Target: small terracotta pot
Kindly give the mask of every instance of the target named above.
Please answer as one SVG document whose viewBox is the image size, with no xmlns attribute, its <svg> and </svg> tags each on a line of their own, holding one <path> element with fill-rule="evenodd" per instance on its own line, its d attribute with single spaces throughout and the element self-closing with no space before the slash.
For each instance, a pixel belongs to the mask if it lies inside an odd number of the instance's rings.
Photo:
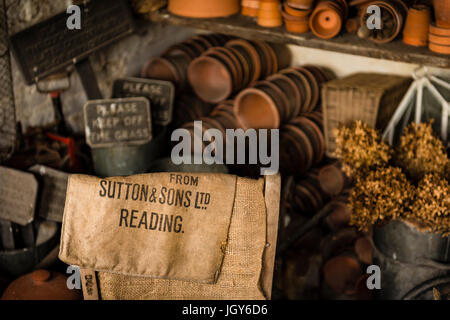
<svg viewBox="0 0 450 320">
<path fill-rule="evenodd" d="M 254 88 L 248 88 L 239 93 L 235 100 L 234 110 L 238 121 L 241 127 L 245 129 L 252 128 L 259 129 L 257 128 L 277 129 L 280 125 L 280 116 L 276 105 L 272 97 L 262 90 Z"/>
<path fill-rule="evenodd" d="M 427 46 L 428 42 L 429 25 L 431 20 L 431 11 L 428 6 L 422 5 L 416 5 L 409 10 L 407 18 L 403 32 L 403 43 L 414 46 Z"/>
<path fill-rule="evenodd" d="M 255 83 L 255 88 L 260 89 L 267 93 L 272 99 L 274 101 L 279 113 L 281 122 L 285 122 L 287 120 L 287 116 L 289 112 L 289 102 L 288 98 L 284 92 L 276 85 L 269 81 L 266 80 Z"/>
<path fill-rule="evenodd" d="M 239 13 L 240 8 L 240 4 L 239 0 L 226 0 L 228 1 L 220 0 L 189 0 L 188 5 L 185 0 L 169 0 L 168 4 L 168 8 L 171 13 L 181 16 L 197 18 L 209 18 L 224 17 Z"/>
<path fill-rule="evenodd" d="M 450 28 L 450 0 L 433 0 L 433 4 L 435 13 L 436 21 L 437 26 L 443 28 Z"/>
<path fill-rule="evenodd" d="M 265 27 L 278 27 L 282 25 L 282 18 L 280 8 L 280 2 L 277 0 L 260 0 L 260 6 L 258 12 L 258 25 Z"/>
<path fill-rule="evenodd" d="M 430 41 L 429 44 L 429 49 L 434 52 L 443 54 L 450 55 L 450 45 L 442 45 L 434 43 Z"/>
<path fill-rule="evenodd" d="M 311 15 L 309 21 L 310 27 L 313 33 L 318 37 L 324 39 L 329 39 L 333 38 L 338 35 L 342 27 L 343 23 L 343 13 L 338 4 L 329 1 L 323 1 L 318 4 Z"/>
<path fill-rule="evenodd" d="M 309 21 L 308 17 L 304 17 L 300 18 L 295 16 L 293 16 L 283 11 L 282 13 L 287 31 L 294 33 L 305 33 L 309 31 Z"/>
<path fill-rule="evenodd" d="M 308 10 L 310 10 L 313 6 L 315 0 L 287 0 L 287 4 L 291 7 L 299 9 Z"/>
<path fill-rule="evenodd" d="M 360 26 L 360 20 L 357 18 L 350 18 L 349 20 L 348 18 L 345 24 L 345 28 L 348 33 L 353 33 L 353 34 L 357 33 L 358 30 Z"/>
</svg>

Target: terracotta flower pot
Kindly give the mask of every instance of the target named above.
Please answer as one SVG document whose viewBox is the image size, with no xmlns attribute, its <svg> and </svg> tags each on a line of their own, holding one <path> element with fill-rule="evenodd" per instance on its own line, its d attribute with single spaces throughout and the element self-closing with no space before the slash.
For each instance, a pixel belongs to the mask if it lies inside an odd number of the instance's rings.
<svg viewBox="0 0 450 320">
<path fill-rule="evenodd" d="M 245 58 L 249 65 L 250 73 L 250 83 L 254 82 L 261 77 L 261 61 L 260 56 L 255 48 L 249 41 L 241 39 L 235 39 L 227 42 L 226 46 L 237 49 Z"/>
<path fill-rule="evenodd" d="M 312 8 L 315 0 L 287 0 L 287 4 L 292 7 L 295 8 L 299 9 L 308 10 Z"/>
<path fill-rule="evenodd" d="M 300 17 L 293 16 L 285 12 L 282 12 L 287 32 L 288 31 L 294 33 L 305 33 L 309 31 L 309 21 L 308 17 Z"/>
<path fill-rule="evenodd" d="M 287 122 L 287 116 L 289 112 L 289 101 L 286 93 L 282 91 L 279 87 L 270 81 L 265 80 L 255 83 L 255 88 L 260 89 L 267 93 L 272 99 L 274 101 L 279 113 L 281 122 Z M 269 129 L 271 128 L 266 128 Z"/>
<path fill-rule="evenodd" d="M 429 25 L 431 20 L 431 11 L 428 6 L 422 5 L 416 5 L 409 10 L 407 18 L 403 32 L 403 43 L 414 46 L 427 46 L 428 42 Z"/>
<path fill-rule="evenodd" d="M 277 129 L 280 125 L 280 116 L 276 105 L 272 97 L 262 90 L 254 88 L 248 88 L 239 93 L 235 100 L 234 110 L 238 121 L 241 127 L 245 129 L 252 128 L 258 128 Z"/>
<path fill-rule="evenodd" d="M 239 0 L 190 0 L 187 3 L 186 0 L 169 0 L 168 4 L 168 8 L 171 13 L 178 15 L 187 17 L 200 18 L 212 18 L 229 16 L 238 13 L 240 9 L 240 4 Z"/>
<path fill-rule="evenodd" d="M 265 27 L 278 27 L 282 25 L 282 18 L 280 8 L 280 0 L 261 0 L 258 12 L 258 25 Z"/>
<path fill-rule="evenodd" d="M 435 11 L 436 23 L 438 27 L 446 28 L 450 28 L 450 0 L 433 0 L 434 10 Z"/>
<path fill-rule="evenodd" d="M 307 78 L 304 74 L 293 68 L 289 68 L 281 71 L 280 73 L 287 76 L 295 82 L 298 88 L 301 93 L 302 98 L 302 105 L 299 114 L 307 112 L 312 100 L 311 86 Z"/>
<path fill-rule="evenodd" d="M 311 15 L 309 21 L 310 27 L 313 33 L 318 37 L 324 39 L 329 39 L 333 38 L 338 35 L 341 29 L 343 24 L 344 15 L 338 4 L 328 1 L 323 1 L 318 4 Z"/>
<path fill-rule="evenodd" d="M 300 9 L 293 7 L 292 7 L 286 2 L 284 2 L 283 5 L 284 11 L 289 15 L 300 18 L 304 18 L 309 16 L 311 14 L 312 10 L 310 9 Z"/>
<path fill-rule="evenodd" d="M 285 94 L 288 99 L 289 103 L 289 108 L 288 112 L 286 116 L 286 120 L 292 119 L 294 117 L 299 113 L 301 106 L 302 101 L 301 98 L 301 94 L 295 82 L 285 75 L 281 74 L 275 74 L 266 79 L 279 87 Z"/>
<path fill-rule="evenodd" d="M 429 34 L 429 41 L 435 44 L 446 46 L 450 46 L 450 36 L 441 36 L 437 35 Z"/>
</svg>

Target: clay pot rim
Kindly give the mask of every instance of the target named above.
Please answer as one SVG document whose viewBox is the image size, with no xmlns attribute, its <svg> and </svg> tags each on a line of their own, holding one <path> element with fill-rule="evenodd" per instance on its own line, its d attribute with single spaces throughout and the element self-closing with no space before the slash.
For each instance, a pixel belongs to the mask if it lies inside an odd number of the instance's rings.
<svg viewBox="0 0 450 320">
<path fill-rule="evenodd" d="M 235 39 L 228 42 L 227 42 L 226 46 L 229 47 L 237 46 L 240 47 L 246 51 L 252 61 L 251 62 L 253 66 L 253 78 L 251 74 L 250 76 L 250 83 L 254 82 L 254 81 L 258 80 L 261 75 L 261 63 L 258 52 L 256 50 L 251 44 L 251 43 L 246 40 L 242 39 Z"/>
<path fill-rule="evenodd" d="M 261 74 L 260 78 L 264 78 L 269 75 L 272 69 L 271 63 L 271 59 L 270 55 L 266 50 L 261 44 L 261 41 L 255 40 L 248 41 L 255 49 L 259 56 L 261 63 Z"/>
<path fill-rule="evenodd" d="M 298 162 L 294 161 L 288 162 L 287 163 L 291 174 L 298 170 L 298 168 L 305 168 L 306 159 L 305 155 L 302 151 L 303 146 L 292 134 L 292 133 L 286 130 L 282 126 L 280 134 L 280 147 L 285 146 L 284 141 L 288 139 L 288 146 L 294 146 L 297 157 L 298 158 L 289 160 L 298 160 Z M 287 154 L 286 148 L 280 148 L 280 153 Z M 287 155 L 290 156 L 290 154 Z M 303 203 L 302 204 L 304 207 Z"/>
<path fill-rule="evenodd" d="M 432 21 L 429 26 L 429 33 L 432 34 L 440 36 L 450 36 L 450 28 L 443 28 L 438 26 L 434 23 Z"/>
<path fill-rule="evenodd" d="M 282 6 L 283 6 L 281 11 L 283 14 L 283 12 L 291 16 L 299 18 L 306 18 L 311 14 L 312 10 L 313 9 L 306 9 L 308 10 L 303 9 L 299 9 L 294 7 L 292 7 L 287 3 L 289 2 L 284 2 Z"/>
<path fill-rule="evenodd" d="M 316 188 L 313 183 L 306 179 L 305 179 L 301 181 L 300 182 L 299 184 L 306 188 L 311 194 L 313 197 L 317 205 L 316 210 L 319 211 L 324 205 L 324 199 L 319 189 Z"/>
<path fill-rule="evenodd" d="M 233 62 L 227 55 L 220 51 L 216 50 L 212 47 L 209 51 L 210 52 L 205 52 L 204 56 L 207 56 L 212 57 L 216 59 L 222 63 L 231 72 L 233 83 L 233 92 L 234 92 L 238 89 L 236 85 L 236 83 L 240 80 L 237 69 Z"/>
<path fill-rule="evenodd" d="M 227 98 L 232 94 L 233 86 L 233 77 L 230 70 L 218 60 L 212 57 L 203 55 L 193 61 L 190 65 L 187 72 L 189 81 L 193 90 L 200 99 L 206 102 L 213 103 L 217 103 Z M 228 87 L 220 97 L 215 99 L 208 99 L 206 101 L 202 95 L 198 93 L 198 89 L 192 84 L 192 74 L 197 72 L 193 71 L 195 67 L 198 63 L 202 63 L 207 62 L 217 65 L 225 70 L 224 74 L 227 76 L 225 80 L 228 84 Z"/>
<path fill-rule="evenodd" d="M 145 70 L 145 76 L 146 78 L 150 78 L 147 71 L 151 64 L 156 62 L 161 63 L 171 71 L 174 77 L 174 82 L 178 83 L 181 79 L 179 72 L 175 65 L 166 57 L 165 58 L 161 57 L 155 57 L 149 59 L 144 66 L 146 67 Z"/>
<path fill-rule="evenodd" d="M 309 17 L 299 17 L 291 15 L 284 11 L 281 11 L 281 13 L 285 21 L 296 22 L 300 23 L 309 22 Z"/>
<path fill-rule="evenodd" d="M 303 181 L 299 182 L 301 183 L 296 184 L 296 191 L 300 191 L 296 194 L 299 196 L 303 199 L 305 200 L 309 200 L 309 202 L 311 205 L 310 211 L 314 211 L 310 213 L 313 214 L 318 211 L 320 210 L 319 203 L 316 198 L 311 191 L 311 190 L 306 187 L 303 183 Z"/>
<path fill-rule="evenodd" d="M 292 3 L 291 1 L 287 0 L 286 2 L 288 3 L 290 7 L 304 10 L 309 9 L 311 9 L 314 5 L 314 1 L 310 1 L 311 4 L 309 5 L 304 5 L 296 3 Z"/>
<path fill-rule="evenodd" d="M 302 98 L 301 93 L 295 82 L 290 78 L 284 74 L 278 73 L 272 75 L 266 79 L 266 80 L 270 81 L 279 79 L 280 80 L 287 82 L 294 92 L 295 96 L 295 103 L 294 108 L 289 108 L 289 112 L 287 116 L 287 120 L 292 118 L 299 113 L 301 108 L 302 102 Z"/>
<path fill-rule="evenodd" d="M 429 34 L 429 39 L 428 39 L 430 43 L 446 46 L 450 46 L 450 36 L 441 36 L 437 35 Z"/>
<path fill-rule="evenodd" d="M 249 84 L 250 80 L 250 69 L 248 68 L 252 67 L 247 63 L 247 59 L 243 56 L 241 52 L 235 48 L 231 47 L 223 47 L 226 48 L 238 59 L 239 63 L 242 68 L 242 79 L 240 88 L 244 88 L 245 87 Z"/>
<path fill-rule="evenodd" d="M 251 94 L 262 96 L 264 100 L 266 100 L 268 106 L 271 112 L 273 117 L 272 121 L 273 125 L 273 129 L 279 128 L 280 124 L 280 117 L 279 112 L 271 96 L 270 96 L 264 91 L 260 89 L 252 88 L 247 88 L 239 93 L 236 97 L 234 105 L 234 111 L 236 118 L 238 122 L 242 128 L 247 129 L 252 128 L 245 117 L 242 117 L 241 113 L 239 112 L 240 108 L 240 103 L 244 96 Z"/>
<path fill-rule="evenodd" d="M 319 169 L 319 175 L 318 177 L 319 183 L 324 192 L 332 196 L 336 195 L 336 189 L 341 191 L 345 185 L 345 180 L 341 171 L 334 165 L 328 165 Z M 346 205 L 339 203 L 341 202 L 336 202 L 335 206 Z M 331 183 L 329 183 L 330 179 L 330 175 L 332 178 Z M 323 178 L 323 175 L 326 175 L 327 179 Z M 331 185 L 333 187 L 328 187 Z"/>
<path fill-rule="evenodd" d="M 310 112 L 314 111 L 317 106 L 319 100 L 320 90 L 319 85 L 316 79 L 312 73 L 307 69 L 303 67 L 295 67 L 295 69 L 299 72 L 304 74 L 308 81 L 310 85 L 311 91 L 311 101 L 309 106 L 307 106 L 307 109 L 302 111 L 305 112 Z"/>
<path fill-rule="evenodd" d="M 320 162 L 324 157 L 325 153 L 325 141 L 324 136 L 322 132 L 315 122 L 306 117 L 302 116 L 303 117 L 297 117 L 292 123 L 304 126 L 313 131 L 311 131 L 315 136 L 317 144 L 317 151 L 318 151 L 315 155 L 315 162 L 316 164 Z"/>
<path fill-rule="evenodd" d="M 239 62 L 235 60 L 237 60 L 236 56 L 231 53 L 230 53 L 228 49 L 224 47 L 215 47 L 208 49 L 205 53 L 205 55 L 214 54 L 216 54 L 225 59 L 227 64 L 232 64 L 228 66 L 232 69 L 234 76 L 235 76 L 233 81 L 234 87 L 234 91 L 236 91 L 241 87 L 242 83 L 243 75 L 242 76 L 243 71 L 241 66 Z"/>
<path fill-rule="evenodd" d="M 429 42 L 429 49 L 434 52 L 442 54 L 449 55 L 450 53 L 450 45 L 446 46 L 447 45 L 436 44 L 432 42 Z"/>
<path fill-rule="evenodd" d="M 313 161 L 313 148 L 306 134 L 299 128 L 293 125 L 289 124 L 288 124 L 283 127 L 287 130 L 288 130 L 294 134 L 299 138 L 301 139 L 303 147 L 303 151 L 307 156 L 307 161 L 305 165 L 305 169 L 307 170 L 312 167 Z"/>
<path fill-rule="evenodd" d="M 301 85 L 301 87 L 297 86 L 300 90 L 302 97 L 303 102 L 300 110 L 299 114 L 306 112 L 306 108 L 310 105 L 312 97 L 312 95 L 311 91 L 312 91 L 311 85 L 308 80 L 307 77 L 300 72 L 295 69 L 296 68 L 290 67 L 279 72 L 282 74 L 290 74 L 290 75 L 298 80 L 297 84 Z"/>
<path fill-rule="evenodd" d="M 274 99 L 275 104 L 278 109 L 280 117 L 280 121 L 286 121 L 286 118 L 289 111 L 289 101 L 286 95 L 278 86 L 271 82 L 266 80 L 262 80 L 254 84 L 254 87 L 264 91 L 270 96 Z M 273 96 L 268 92 L 266 92 L 267 89 L 275 94 L 275 96 Z"/>
</svg>

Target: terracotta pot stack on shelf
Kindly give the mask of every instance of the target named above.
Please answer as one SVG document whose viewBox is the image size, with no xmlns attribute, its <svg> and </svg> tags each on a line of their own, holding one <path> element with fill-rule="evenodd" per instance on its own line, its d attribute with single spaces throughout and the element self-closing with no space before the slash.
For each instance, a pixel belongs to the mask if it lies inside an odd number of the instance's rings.
<svg viewBox="0 0 450 320">
<path fill-rule="evenodd" d="M 450 0 L 435 0 L 433 1 L 436 20 L 435 24 L 432 23 L 429 28 L 429 49 L 432 51 L 443 54 L 450 54 Z"/>
<path fill-rule="evenodd" d="M 257 17 L 258 15 L 259 8 L 260 4 L 260 0 L 242 0 L 241 3 L 241 8 L 242 6 L 241 13 L 242 15 L 252 17 Z"/>
<path fill-rule="evenodd" d="M 287 1 L 283 3 L 283 7 L 282 14 L 284 19 L 286 30 L 293 33 L 304 33 L 309 31 L 309 15 L 311 14 L 312 10 L 313 1 Z"/>
<path fill-rule="evenodd" d="M 218 103 L 225 100 L 235 93 L 245 88 L 258 80 L 276 72 L 290 63 L 290 57 L 285 47 L 271 44 L 261 41 L 251 41 L 240 39 L 236 39 L 228 42 L 222 47 L 213 47 L 203 53 L 204 54 L 191 62 L 188 71 L 188 76 L 190 84 L 197 95 L 203 100 L 210 103 Z"/>
<path fill-rule="evenodd" d="M 332 75 L 327 73 L 327 71 L 315 66 L 305 66 L 299 67 L 284 69 L 278 74 L 256 83 L 250 88 L 245 89 L 238 94 L 235 101 L 235 113 L 242 128 L 256 128 L 277 129 L 284 123 L 288 122 L 301 114 L 310 113 L 316 110 L 319 105 L 321 84 L 332 79 Z"/>
<path fill-rule="evenodd" d="M 155 79 L 170 81 L 174 83 L 178 91 L 183 91 L 188 86 L 187 77 L 187 71 L 190 64 L 194 59 L 213 47 L 225 45 L 224 44 L 231 39 L 229 36 L 218 34 L 210 34 L 206 35 L 199 35 L 171 47 L 164 52 L 161 57 L 155 57 L 151 58 L 146 62 L 141 71 L 141 77 Z"/>
<path fill-rule="evenodd" d="M 265 27 L 278 27 L 282 25 L 282 18 L 280 8 L 280 0 L 260 0 L 257 18 L 258 25 Z"/>
<path fill-rule="evenodd" d="M 431 20 L 431 11 L 429 7 L 425 5 L 416 5 L 409 9 L 408 13 L 407 18 L 403 32 L 403 42 L 408 45 L 414 46 L 425 47 L 428 45 L 428 39 L 429 27 Z"/>
</svg>

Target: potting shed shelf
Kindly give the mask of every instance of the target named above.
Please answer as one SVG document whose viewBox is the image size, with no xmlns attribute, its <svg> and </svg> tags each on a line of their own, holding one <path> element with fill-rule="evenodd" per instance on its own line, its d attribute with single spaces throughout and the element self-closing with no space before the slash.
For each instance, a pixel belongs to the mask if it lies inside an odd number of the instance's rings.
<svg viewBox="0 0 450 320">
<path fill-rule="evenodd" d="M 300 34 L 295 34 L 287 32 L 284 27 L 274 28 L 266 28 L 258 26 L 253 19 L 239 15 L 226 18 L 208 19 L 197 19 L 181 17 L 171 14 L 166 10 L 161 10 L 150 15 L 150 19 L 155 22 L 163 22 L 179 26 L 188 27 L 207 30 L 213 32 L 228 34 L 251 39 L 255 39 L 292 44 L 300 46 L 325 50 L 361 56 L 417 64 L 427 66 L 442 68 L 450 68 L 450 56 L 435 53 L 428 50 L 428 48 L 418 48 L 405 45 L 399 39 L 387 44 L 375 44 L 368 40 L 358 38 L 356 35 L 345 33 L 331 40 L 325 40 L 315 37 L 312 33 Z"/>
</svg>

